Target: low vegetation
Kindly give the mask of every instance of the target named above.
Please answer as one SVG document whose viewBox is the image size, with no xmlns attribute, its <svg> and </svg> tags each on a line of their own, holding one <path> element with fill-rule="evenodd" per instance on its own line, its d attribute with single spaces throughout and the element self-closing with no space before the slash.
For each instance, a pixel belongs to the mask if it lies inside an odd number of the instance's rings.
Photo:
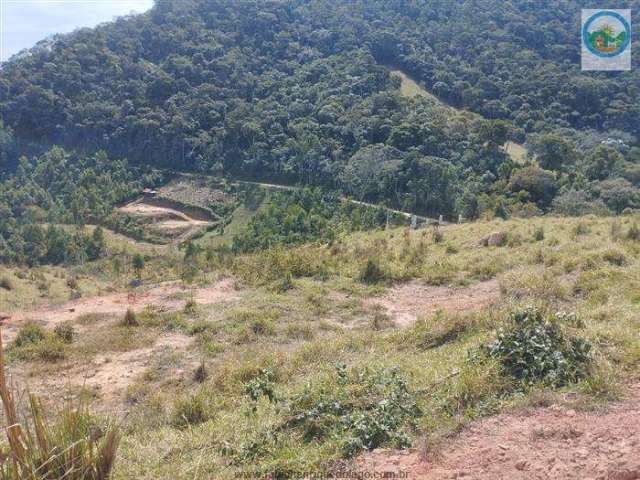
<svg viewBox="0 0 640 480">
<path fill-rule="evenodd" d="M 174 256 L 146 251 L 142 270 L 134 269 L 132 249 L 119 276 L 121 289 L 143 289 L 147 278 L 182 279 L 189 270 L 190 288 L 167 298 L 173 307 L 153 306 L 112 316 L 85 315 L 68 324 L 26 323 L 9 347 L 10 363 L 32 372 L 32 380 L 48 373 L 53 360 L 58 369 L 69 372 L 75 362 L 95 362 L 92 368 L 133 368 L 120 401 L 97 390 L 83 391 L 94 405 L 118 405 L 127 412 L 120 451 L 123 461 L 116 461 L 112 476 L 117 479 L 145 476 L 192 478 L 204 470 L 224 479 L 243 474 L 284 477 L 310 471 L 327 474 L 341 469 L 364 450 L 430 443 L 474 419 L 545 397 L 573 391 L 574 408 L 588 407 L 616 396 L 621 384 L 639 376 L 640 348 L 634 333 L 638 285 L 637 240 L 628 235 L 638 220 L 631 216 L 608 218 L 588 216 L 572 220 L 554 217 L 449 225 L 438 230 L 395 228 L 340 233 L 330 240 L 279 245 L 246 253 L 234 253 L 228 248 L 188 247 Z M 381 294 L 389 295 L 414 285 L 422 292 L 396 302 L 419 301 L 431 292 L 451 291 L 451 303 L 443 303 L 439 312 L 421 315 L 401 329 L 396 313 L 378 304 Z M 207 304 L 197 290 L 225 276 L 234 278 L 242 299 Z M 495 306 L 456 310 L 457 293 L 479 286 L 502 297 Z M 504 242 L 483 246 L 482 240 L 503 231 Z M 143 280 L 141 287 L 131 287 L 127 282 L 139 275 Z M 16 276 L 16 288 L 23 290 L 25 281 Z M 80 291 L 86 280 L 76 271 Z M 169 455 L 172 461 L 159 463 L 155 459 Z"/>
<path fill-rule="evenodd" d="M 54 479 L 85 480 L 106 480 L 110 478 L 116 457 L 120 436 L 119 429 L 107 421 L 102 421 L 92 416 L 83 405 L 76 406 L 68 405 L 54 416 L 46 416 L 42 403 L 37 396 L 31 395 L 21 418 L 14 393 L 7 383 L 5 375 L 5 365 L 1 342 L 0 343 L 0 397 L 2 401 L 5 420 L 8 426 L 6 430 L 6 443 L 1 445 L 0 470 L 0 480 L 31 480 Z M 36 331 L 32 327 L 30 338 L 37 338 L 32 333 Z M 29 337 L 25 334 L 22 339 Z"/>
</svg>

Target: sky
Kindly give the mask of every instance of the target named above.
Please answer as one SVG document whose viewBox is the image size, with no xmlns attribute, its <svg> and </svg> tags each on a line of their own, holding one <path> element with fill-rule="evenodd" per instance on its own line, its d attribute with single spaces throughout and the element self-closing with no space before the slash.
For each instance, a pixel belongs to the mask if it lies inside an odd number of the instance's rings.
<svg viewBox="0 0 640 480">
<path fill-rule="evenodd" d="M 0 0 L 0 61 L 4 61 L 17 52 L 35 45 L 38 41 L 56 33 L 67 33 L 82 27 L 91 27 L 103 22 L 111 20 L 115 17 L 132 13 L 141 13 L 151 8 L 154 0 Z"/>
</svg>

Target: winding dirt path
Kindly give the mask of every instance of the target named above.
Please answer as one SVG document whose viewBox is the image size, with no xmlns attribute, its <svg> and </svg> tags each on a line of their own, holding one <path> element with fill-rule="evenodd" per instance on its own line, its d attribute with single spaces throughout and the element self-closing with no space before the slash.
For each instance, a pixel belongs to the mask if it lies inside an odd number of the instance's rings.
<svg viewBox="0 0 640 480">
<path fill-rule="evenodd" d="M 357 469 L 378 474 L 385 472 L 395 473 L 396 477 L 426 480 L 458 479 L 499 480 L 640 480 L 640 385 L 633 385 L 625 399 L 601 411 L 579 412 L 560 406 L 527 410 L 519 413 L 500 415 L 475 423 L 434 454 L 423 455 L 416 451 L 377 450 L 363 455 L 357 462 Z"/>
</svg>

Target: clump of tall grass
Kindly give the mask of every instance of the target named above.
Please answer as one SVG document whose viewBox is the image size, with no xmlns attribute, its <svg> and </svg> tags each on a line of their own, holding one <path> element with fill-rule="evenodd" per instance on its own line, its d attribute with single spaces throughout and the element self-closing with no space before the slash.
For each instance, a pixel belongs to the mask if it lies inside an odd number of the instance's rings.
<svg viewBox="0 0 640 480">
<path fill-rule="evenodd" d="M 188 396 L 178 399 L 174 405 L 172 416 L 172 424 L 178 428 L 183 428 L 192 425 L 196 425 L 204 422 L 209 419 L 208 409 L 206 404 L 204 394 L 201 392 L 193 396 Z"/>
<path fill-rule="evenodd" d="M 77 480 L 107 480 L 110 476 L 115 460 L 120 436 L 118 428 L 108 424 L 105 429 L 100 429 L 86 409 L 81 406 L 74 408 L 68 404 L 57 416 L 57 420 L 53 423 L 44 416 L 42 405 L 36 396 L 30 395 L 29 404 L 23 419 L 19 418 L 18 412 L 13 393 L 6 383 L 4 355 L 0 334 L 0 397 L 2 401 L 6 426 L 7 443 L 1 446 L 0 465 L 0 480 L 33 480 L 54 479 Z"/>
<path fill-rule="evenodd" d="M 122 321 L 122 325 L 128 327 L 134 327 L 139 325 L 138 319 L 136 314 L 133 309 L 129 308 L 126 312 L 124 316 Z"/>
<path fill-rule="evenodd" d="M 371 284 L 379 283 L 385 280 L 387 276 L 380 264 L 376 259 L 369 258 L 363 266 L 360 271 L 359 276 L 359 280 L 364 283 Z"/>
</svg>

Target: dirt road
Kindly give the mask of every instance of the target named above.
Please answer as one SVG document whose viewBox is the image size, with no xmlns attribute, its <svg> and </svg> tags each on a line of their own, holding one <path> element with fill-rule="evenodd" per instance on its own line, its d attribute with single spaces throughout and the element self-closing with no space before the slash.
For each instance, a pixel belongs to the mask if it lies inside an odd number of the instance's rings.
<svg viewBox="0 0 640 480">
<path fill-rule="evenodd" d="M 577 412 L 569 408 L 557 406 L 527 410 L 519 413 L 498 415 L 473 424 L 435 452 L 377 450 L 363 455 L 358 462 L 358 468 L 371 472 L 395 472 L 399 478 L 430 480 L 454 479 L 499 480 L 640 480 L 640 384 L 630 388 L 626 398 L 601 411 L 589 412 Z"/>
</svg>

